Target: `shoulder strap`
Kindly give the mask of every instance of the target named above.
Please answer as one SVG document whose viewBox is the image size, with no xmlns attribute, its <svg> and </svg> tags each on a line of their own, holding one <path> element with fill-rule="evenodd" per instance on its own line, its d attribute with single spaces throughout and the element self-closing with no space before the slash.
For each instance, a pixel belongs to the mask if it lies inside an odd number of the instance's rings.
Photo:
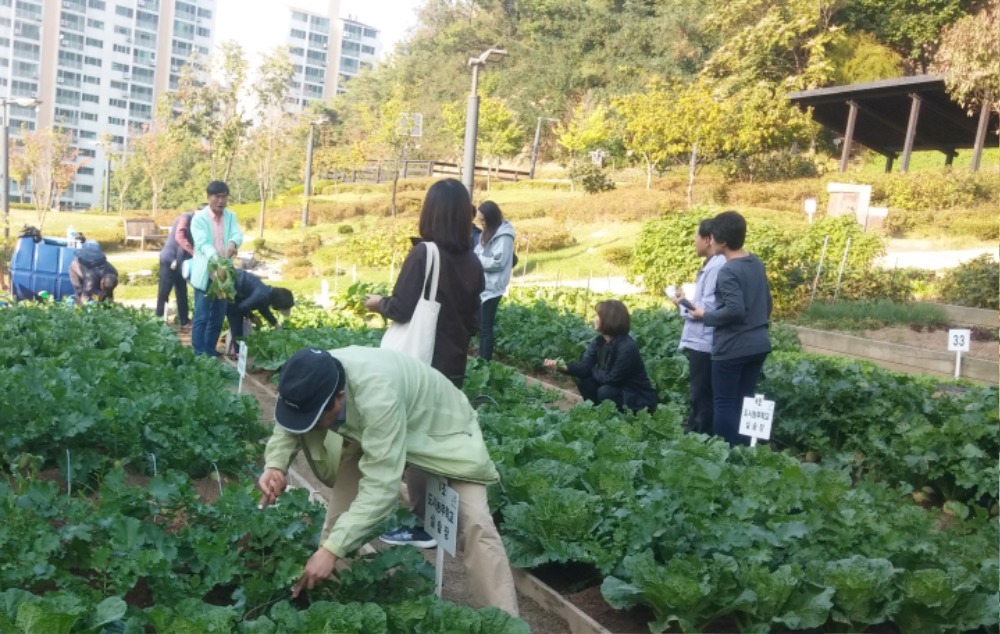
<svg viewBox="0 0 1000 634">
<path fill-rule="evenodd" d="M 430 301 L 436 301 L 438 286 L 440 269 L 439 262 L 439 250 L 436 244 L 432 242 L 424 242 L 426 249 L 425 278 L 423 288 L 423 296 Z M 428 282 L 431 284 L 428 290 Z"/>
</svg>

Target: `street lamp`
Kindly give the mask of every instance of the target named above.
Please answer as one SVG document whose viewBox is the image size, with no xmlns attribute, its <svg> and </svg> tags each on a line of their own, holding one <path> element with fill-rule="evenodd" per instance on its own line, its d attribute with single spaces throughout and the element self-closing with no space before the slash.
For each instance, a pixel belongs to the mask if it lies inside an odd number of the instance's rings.
<svg viewBox="0 0 1000 634">
<path fill-rule="evenodd" d="M 301 228 L 304 229 L 308 226 L 308 220 L 309 206 L 311 194 L 312 166 L 313 161 L 314 133 L 315 128 L 318 123 L 317 121 L 309 121 L 309 130 L 305 170 L 305 178 L 303 207 L 301 217 Z"/>
<path fill-rule="evenodd" d="M 478 127 L 479 98 L 477 93 L 479 68 L 485 66 L 487 62 L 496 62 L 508 54 L 505 49 L 491 48 L 477 57 L 469 59 L 468 65 L 472 67 L 472 82 L 468 105 L 466 121 L 463 172 L 463 183 L 466 187 L 471 197 L 473 192 L 475 162 Z"/>
<path fill-rule="evenodd" d="M 538 117 L 534 139 L 530 165 L 529 178 L 533 180 L 535 175 L 535 170 L 538 151 L 540 138 L 540 130 L 542 121 L 551 122 L 558 122 L 558 119 L 542 117 Z"/>
<path fill-rule="evenodd" d="M 101 148 L 104 154 L 105 163 L 102 208 L 104 214 L 108 214 L 110 207 L 112 158 L 109 152 L 109 148 L 111 144 L 110 140 L 90 141 L 90 143 L 95 146 Z"/>
<path fill-rule="evenodd" d="M 0 203 L 4 216 L 4 241 L 8 240 L 10 236 L 10 214 L 9 187 L 10 183 L 9 170 L 9 107 L 11 103 L 25 108 L 36 107 L 42 102 L 35 98 L 0 98 L 0 105 L 3 111 L 2 134 L 0 141 L 0 161 L 2 161 L 2 191 L 0 195 Z"/>
</svg>

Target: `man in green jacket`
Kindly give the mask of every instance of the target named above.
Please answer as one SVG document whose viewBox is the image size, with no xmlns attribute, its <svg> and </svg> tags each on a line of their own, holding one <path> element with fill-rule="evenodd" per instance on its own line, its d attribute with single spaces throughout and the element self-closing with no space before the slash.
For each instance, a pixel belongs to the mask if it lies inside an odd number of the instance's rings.
<svg viewBox="0 0 1000 634">
<path fill-rule="evenodd" d="M 285 488 L 285 473 L 297 450 L 305 449 L 308 462 L 321 481 L 333 487 L 323 532 L 323 544 L 309 560 L 293 595 L 331 576 L 336 561 L 360 546 L 364 538 L 392 512 L 405 464 L 445 477 L 459 496 L 457 544 L 463 549 L 465 567 L 472 594 L 480 605 L 493 605 L 517 617 L 517 597 L 507 555 L 488 508 L 486 486 L 499 478 L 482 436 L 476 413 L 463 393 L 442 374 L 418 360 L 392 350 L 353 346 L 329 351 L 302 349 L 290 358 L 281 369 L 275 413 L 275 429 L 265 451 L 265 470 L 259 480 L 263 504 L 272 504 Z M 342 452 L 336 439 L 343 438 Z"/>
</svg>

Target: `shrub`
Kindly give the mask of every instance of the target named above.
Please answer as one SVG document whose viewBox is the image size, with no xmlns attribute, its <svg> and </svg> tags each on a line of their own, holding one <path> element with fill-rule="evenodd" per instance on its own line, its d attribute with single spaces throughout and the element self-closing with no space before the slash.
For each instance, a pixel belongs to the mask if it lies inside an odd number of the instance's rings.
<svg viewBox="0 0 1000 634">
<path fill-rule="evenodd" d="M 694 250 L 693 239 L 700 221 L 715 216 L 715 210 L 700 209 L 684 212 L 669 212 L 659 219 L 645 223 L 636 242 L 627 276 L 631 283 L 641 278 L 646 289 L 657 295 L 661 294 L 667 286 L 693 280 L 702 263 Z"/>
<path fill-rule="evenodd" d="M 1000 305 L 998 298 L 998 288 L 1000 288 L 1000 265 L 990 254 L 985 254 L 948 271 L 940 285 L 940 297 L 945 302 L 958 305 L 979 308 L 997 310 Z"/>
<path fill-rule="evenodd" d="M 626 267 L 631 264 L 633 253 L 633 248 L 626 246 L 615 246 L 603 249 L 602 254 L 604 260 L 613 265 Z"/>
<path fill-rule="evenodd" d="M 339 245 L 335 246 L 334 245 L 321 247 L 312 253 L 310 260 L 313 269 L 316 275 L 322 276 L 339 274 L 338 265 L 342 266 L 346 264 L 345 255 L 347 249 L 343 246 Z"/>
<path fill-rule="evenodd" d="M 605 171 L 600 167 L 591 163 L 583 163 L 572 167 L 569 171 L 569 178 L 575 184 L 579 185 L 588 193 L 592 194 L 611 190 L 615 189 L 615 184 L 607 175 Z"/>
<path fill-rule="evenodd" d="M 817 167 L 811 159 L 803 155 L 784 152 L 772 152 L 724 159 L 718 162 L 719 169 L 725 178 L 730 181 L 751 182 L 769 182 L 814 177 L 818 174 Z"/>
<path fill-rule="evenodd" d="M 341 257 L 342 262 L 346 259 L 361 266 L 372 267 L 389 267 L 395 259 L 397 270 L 412 247 L 410 236 L 416 235 L 415 227 L 411 228 L 398 226 L 393 229 L 381 228 L 371 228 L 359 234 L 352 234 L 347 243 Z"/>
<path fill-rule="evenodd" d="M 322 240 L 318 234 L 307 233 L 288 244 L 285 248 L 284 253 L 288 258 L 307 258 L 321 246 Z"/>
<path fill-rule="evenodd" d="M 350 225 L 345 224 L 343 225 L 338 225 L 337 232 L 342 235 L 353 234 L 355 229 Z"/>
<path fill-rule="evenodd" d="M 577 242 L 568 231 L 564 229 L 544 225 L 534 228 L 519 230 L 516 237 L 516 250 L 520 251 L 539 252 L 554 251 L 571 246 Z"/>
<path fill-rule="evenodd" d="M 252 244 L 254 250 L 259 252 L 265 250 L 266 244 L 266 240 L 260 237 L 253 239 Z"/>
</svg>

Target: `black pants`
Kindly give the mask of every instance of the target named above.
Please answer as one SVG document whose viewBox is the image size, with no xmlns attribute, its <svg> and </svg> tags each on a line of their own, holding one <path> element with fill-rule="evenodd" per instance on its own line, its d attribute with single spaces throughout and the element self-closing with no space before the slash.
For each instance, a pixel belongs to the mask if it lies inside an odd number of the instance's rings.
<svg viewBox="0 0 1000 634">
<path fill-rule="evenodd" d="M 586 400 L 592 401 L 595 405 L 607 400 L 614 402 L 619 409 L 623 409 L 624 401 L 623 391 L 619 388 L 604 384 L 600 384 L 590 376 L 581 378 L 574 378 L 581 396 Z"/>
<path fill-rule="evenodd" d="M 156 316 L 162 318 L 165 312 L 165 308 L 170 296 L 171 290 L 175 290 L 179 324 L 184 325 L 190 324 L 189 305 L 187 283 L 183 277 L 179 266 L 175 269 L 170 269 L 170 263 L 161 262 L 159 268 L 159 282 L 156 309 Z"/>
<path fill-rule="evenodd" d="M 496 314 L 502 295 L 482 302 L 481 307 L 481 318 L 479 344 L 479 357 L 488 361 L 492 359 L 494 343 L 494 327 Z"/>
<path fill-rule="evenodd" d="M 757 382 L 768 352 L 727 360 L 717 360 L 712 362 L 712 382 L 714 406 L 713 428 L 715 435 L 725 438 L 731 446 L 738 444 L 749 445 L 750 437 L 739 435 L 739 427 L 743 398 L 754 396 Z"/>
<path fill-rule="evenodd" d="M 713 431 L 713 411 L 712 370 L 711 353 L 685 349 L 689 362 L 690 404 L 690 411 L 685 431 L 711 435 Z"/>
</svg>

